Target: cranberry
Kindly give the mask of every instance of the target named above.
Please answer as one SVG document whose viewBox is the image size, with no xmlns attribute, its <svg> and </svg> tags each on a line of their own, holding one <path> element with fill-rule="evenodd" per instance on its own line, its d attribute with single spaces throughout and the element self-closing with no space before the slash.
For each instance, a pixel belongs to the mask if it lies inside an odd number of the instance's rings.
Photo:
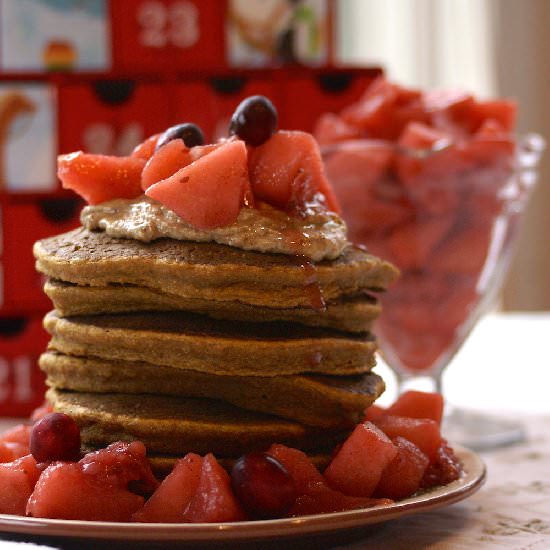
<svg viewBox="0 0 550 550">
<path fill-rule="evenodd" d="M 296 493 L 294 483 L 287 470 L 279 461 L 265 453 L 255 452 L 243 456 L 235 464 L 231 472 L 232 488 L 243 507 L 250 516 L 256 518 L 272 518 L 285 516 L 288 512 L 296 499 Z"/>
<path fill-rule="evenodd" d="M 183 123 L 171 127 L 164 131 L 158 139 L 155 149 L 155 151 L 170 141 L 177 139 L 182 139 L 188 148 L 205 144 L 205 139 L 202 130 L 196 125 L 192 123 Z"/>
<path fill-rule="evenodd" d="M 248 145 L 259 146 L 270 138 L 276 130 L 278 121 L 278 115 L 275 108 L 269 99 L 264 96 L 257 95 L 249 97 L 242 101 L 238 106 L 232 116 L 229 131 L 231 135 L 236 135 L 245 141 Z"/>
<path fill-rule="evenodd" d="M 32 429 L 30 439 L 30 447 L 31 453 L 38 463 L 43 462 L 60 460 L 67 461 L 77 461 L 80 457 L 80 431 L 78 426 L 72 418 L 62 413 L 49 413 L 35 423 Z"/>
</svg>

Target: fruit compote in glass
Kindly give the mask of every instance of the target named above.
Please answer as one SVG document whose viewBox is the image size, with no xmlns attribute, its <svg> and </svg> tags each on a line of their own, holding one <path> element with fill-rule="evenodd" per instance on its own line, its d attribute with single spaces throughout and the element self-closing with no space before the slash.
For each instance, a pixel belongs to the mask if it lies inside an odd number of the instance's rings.
<svg viewBox="0 0 550 550">
<path fill-rule="evenodd" d="M 382 139 L 343 139 L 338 143 L 326 144 L 330 126 L 323 118 L 318 128 L 327 174 L 339 198 L 352 242 L 365 245 L 371 252 L 393 262 L 401 271 L 401 276 L 382 299 L 382 314 L 376 328 L 384 359 L 395 372 L 401 389 L 420 377 L 429 379 L 436 391 L 441 391 L 441 374 L 470 331 L 480 315 L 499 290 L 510 259 L 520 217 L 536 178 L 536 167 L 545 143 L 540 136 L 529 135 L 516 142 L 509 128 L 504 127 L 501 116 L 491 117 L 513 109 L 509 102 L 477 103 L 468 95 L 437 110 L 426 96 L 419 95 L 413 100 L 395 101 L 384 115 L 395 133 Z M 522 438 L 521 427 L 501 423 L 476 414 L 474 419 L 458 409 L 446 418 L 446 433 L 457 442 L 479 448 L 502 444 Z M 367 105 L 382 105 L 385 96 L 378 91 L 361 99 L 362 111 L 356 104 L 338 122 L 357 129 L 358 114 L 373 116 Z M 473 114 L 476 104 L 483 115 L 476 121 Z M 403 110 L 403 105 L 416 102 L 417 109 Z M 406 120 L 405 114 L 415 119 Z"/>
</svg>

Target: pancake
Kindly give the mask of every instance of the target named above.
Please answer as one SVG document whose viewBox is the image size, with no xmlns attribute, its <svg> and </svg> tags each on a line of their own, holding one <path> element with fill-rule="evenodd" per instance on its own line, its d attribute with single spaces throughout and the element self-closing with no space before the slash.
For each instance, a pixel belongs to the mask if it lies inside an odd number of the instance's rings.
<svg viewBox="0 0 550 550">
<path fill-rule="evenodd" d="M 369 334 L 351 334 L 320 328 L 287 323 L 251 323 L 217 320 L 191 313 L 178 312 L 83 316 L 62 318 L 55 312 L 50 312 L 44 319 L 44 327 L 52 336 L 50 347 L 68 355 L 94 356 L 106 359 L 137 361 L 219 375 L 264 376 L 288 375 L 312 372 L 319 374 L 342 375 L 359 374 L 370 370 L 376 347 L 375 339 Z"/>
<path fill-rule="evenodd" d="M 115 283 L 136 285 L 183 297 L 213 301 L 233 301 L 264 307 L 312 307 L 320 300 L 311 294 L 320 291 L 325 301 L 333 301 L 342 296 L 355 295 L 365 290 L 383 290 L 397 275 L 397 270 L 390 264 L 350 244 L 338 259 L 315 264 L 299 261 L 293 256 L 246 251 L 223 245 L 161 239 L 148 243 L 127 239 L 112 238 L 100 232 L 93 232 L 80 228 L 70 232 L 39 241 L 34 246 L 37 269 L 49 277 L 74 284 L 102 287 Z"/>
<path fill-rule="evenodd" d="M 361 418 L 364 411 L 384 390 L 384 383 L 378 375 L 371 373 L 361 376 L 348 377 L 292 376 L 256 377 L 244 376 L 221 376 L 154 365 L 142 362 L 109 361 L 94 357 L 74 357 L 50 351 L 41 355 L 40 367 L 46 373 L 48 386 L 60 389 L 83 392 L 104 393 L 160 394 L 173 396 L 210 398 L 219 399 L 245 409 L 271 414 L 312 426 L 331 427 L 355 425 Z"/>
<path fill-rule="evenodd" d="M 67 316 L 144 311 L 189 311 L 204 314 L 215 318 L 255 322 L 292 321 L 311 326 L 318 326 L 352 332 L 362 332 L 370 330 L 373 322 L 380 313 L 380 306 L 377 299 L 365 292 L 352 296 L 341 297 L 332 302 L 327 302 L 325 311 L 303 306 L 288 308 L 264 307 L 250 305 L 235 301 L 213 301 L 200 298 L 188 298 L 145 287 L 119 284 L 99 287 L 77 285 L 50 279 L 46 283 L 44 289 L 61 316 Z"/>
<path fill-rule="evenodd" d="M 64 413 L 72 417 L 80 427 L 82 444 L 86 447 L 103 447 L 115 441 L 141 440 L 151 454 L 184 456 L 188 451 L 203 454 L 211 452 L 220 457 L 237 457 L 248 452 L 267 449 L 274 441 L 310 452 L 317 453 L 323 450 L 327 451 L 349 434 L 349 430 L 341 431 L 309 428 L 301 424 L 262 414 L 249 412 L 219 401 L 204 399 L 187 399 L 153 395 L 75 393 L 51 389 L 45 394 L 54 411 Z"/>
</svg>

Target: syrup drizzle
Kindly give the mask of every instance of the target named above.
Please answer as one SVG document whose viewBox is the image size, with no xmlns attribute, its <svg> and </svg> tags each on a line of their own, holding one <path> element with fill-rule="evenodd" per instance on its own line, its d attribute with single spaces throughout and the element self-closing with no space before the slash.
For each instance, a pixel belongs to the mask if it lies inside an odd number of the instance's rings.
<svg viewBox="0 0 550 550">
<path fill-rule="evenodd" d="M 323 296 L 322 289 L 318 280 L 316 266 L 303 254 L 305 235 L 300 230 L 292 228 L 287 228 L 284 232 L 285 238 L 289 247 L 295 251 L 294 260 L 304 274 L 304 290 L 309 299 L 310 304 L 313 309 L 322 312 L 326 311 L 327 307 Z"/>
</svg>

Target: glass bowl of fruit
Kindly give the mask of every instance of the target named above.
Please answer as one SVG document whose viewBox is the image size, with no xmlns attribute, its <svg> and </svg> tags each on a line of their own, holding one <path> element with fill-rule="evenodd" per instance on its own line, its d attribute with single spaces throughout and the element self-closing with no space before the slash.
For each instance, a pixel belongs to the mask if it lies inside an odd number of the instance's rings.
<svg viewBox="0 0 550 550">
<path fill-rule="evenodd" d="M 328 115 L 320 119 L 316 134 L 321 143 L 327 176 L 333 185 L 349 228 L 350 239 L 399 267 L 402 275 L 382 299 L 383 313 L 376 327 L 383 357 L 395 373 L 401 390 L 412 385 L 420 378 L 428 380 L 436 391 L 442 392 L 441 375 L 481 315 L 494 300 L 499 291 L 512 255 L 521 216 L 536 180 L 538 162 L 544 147 L 544 140 L 533 133 L 517 139 L 513 132 L 515 104 L 506 100 L 478 102 L 469 94 L 435 92 L 426 94 L 402 88 L 381 79 L 374 82 L 361 100 L 338 115 Z M 447 416 L 447 431 L 455 441 L 477 448 L 507 443 L 523 437 L 521 427 L 488 419 L 478 414 L 471 416 L 457 409 Z"/>
</svg>

